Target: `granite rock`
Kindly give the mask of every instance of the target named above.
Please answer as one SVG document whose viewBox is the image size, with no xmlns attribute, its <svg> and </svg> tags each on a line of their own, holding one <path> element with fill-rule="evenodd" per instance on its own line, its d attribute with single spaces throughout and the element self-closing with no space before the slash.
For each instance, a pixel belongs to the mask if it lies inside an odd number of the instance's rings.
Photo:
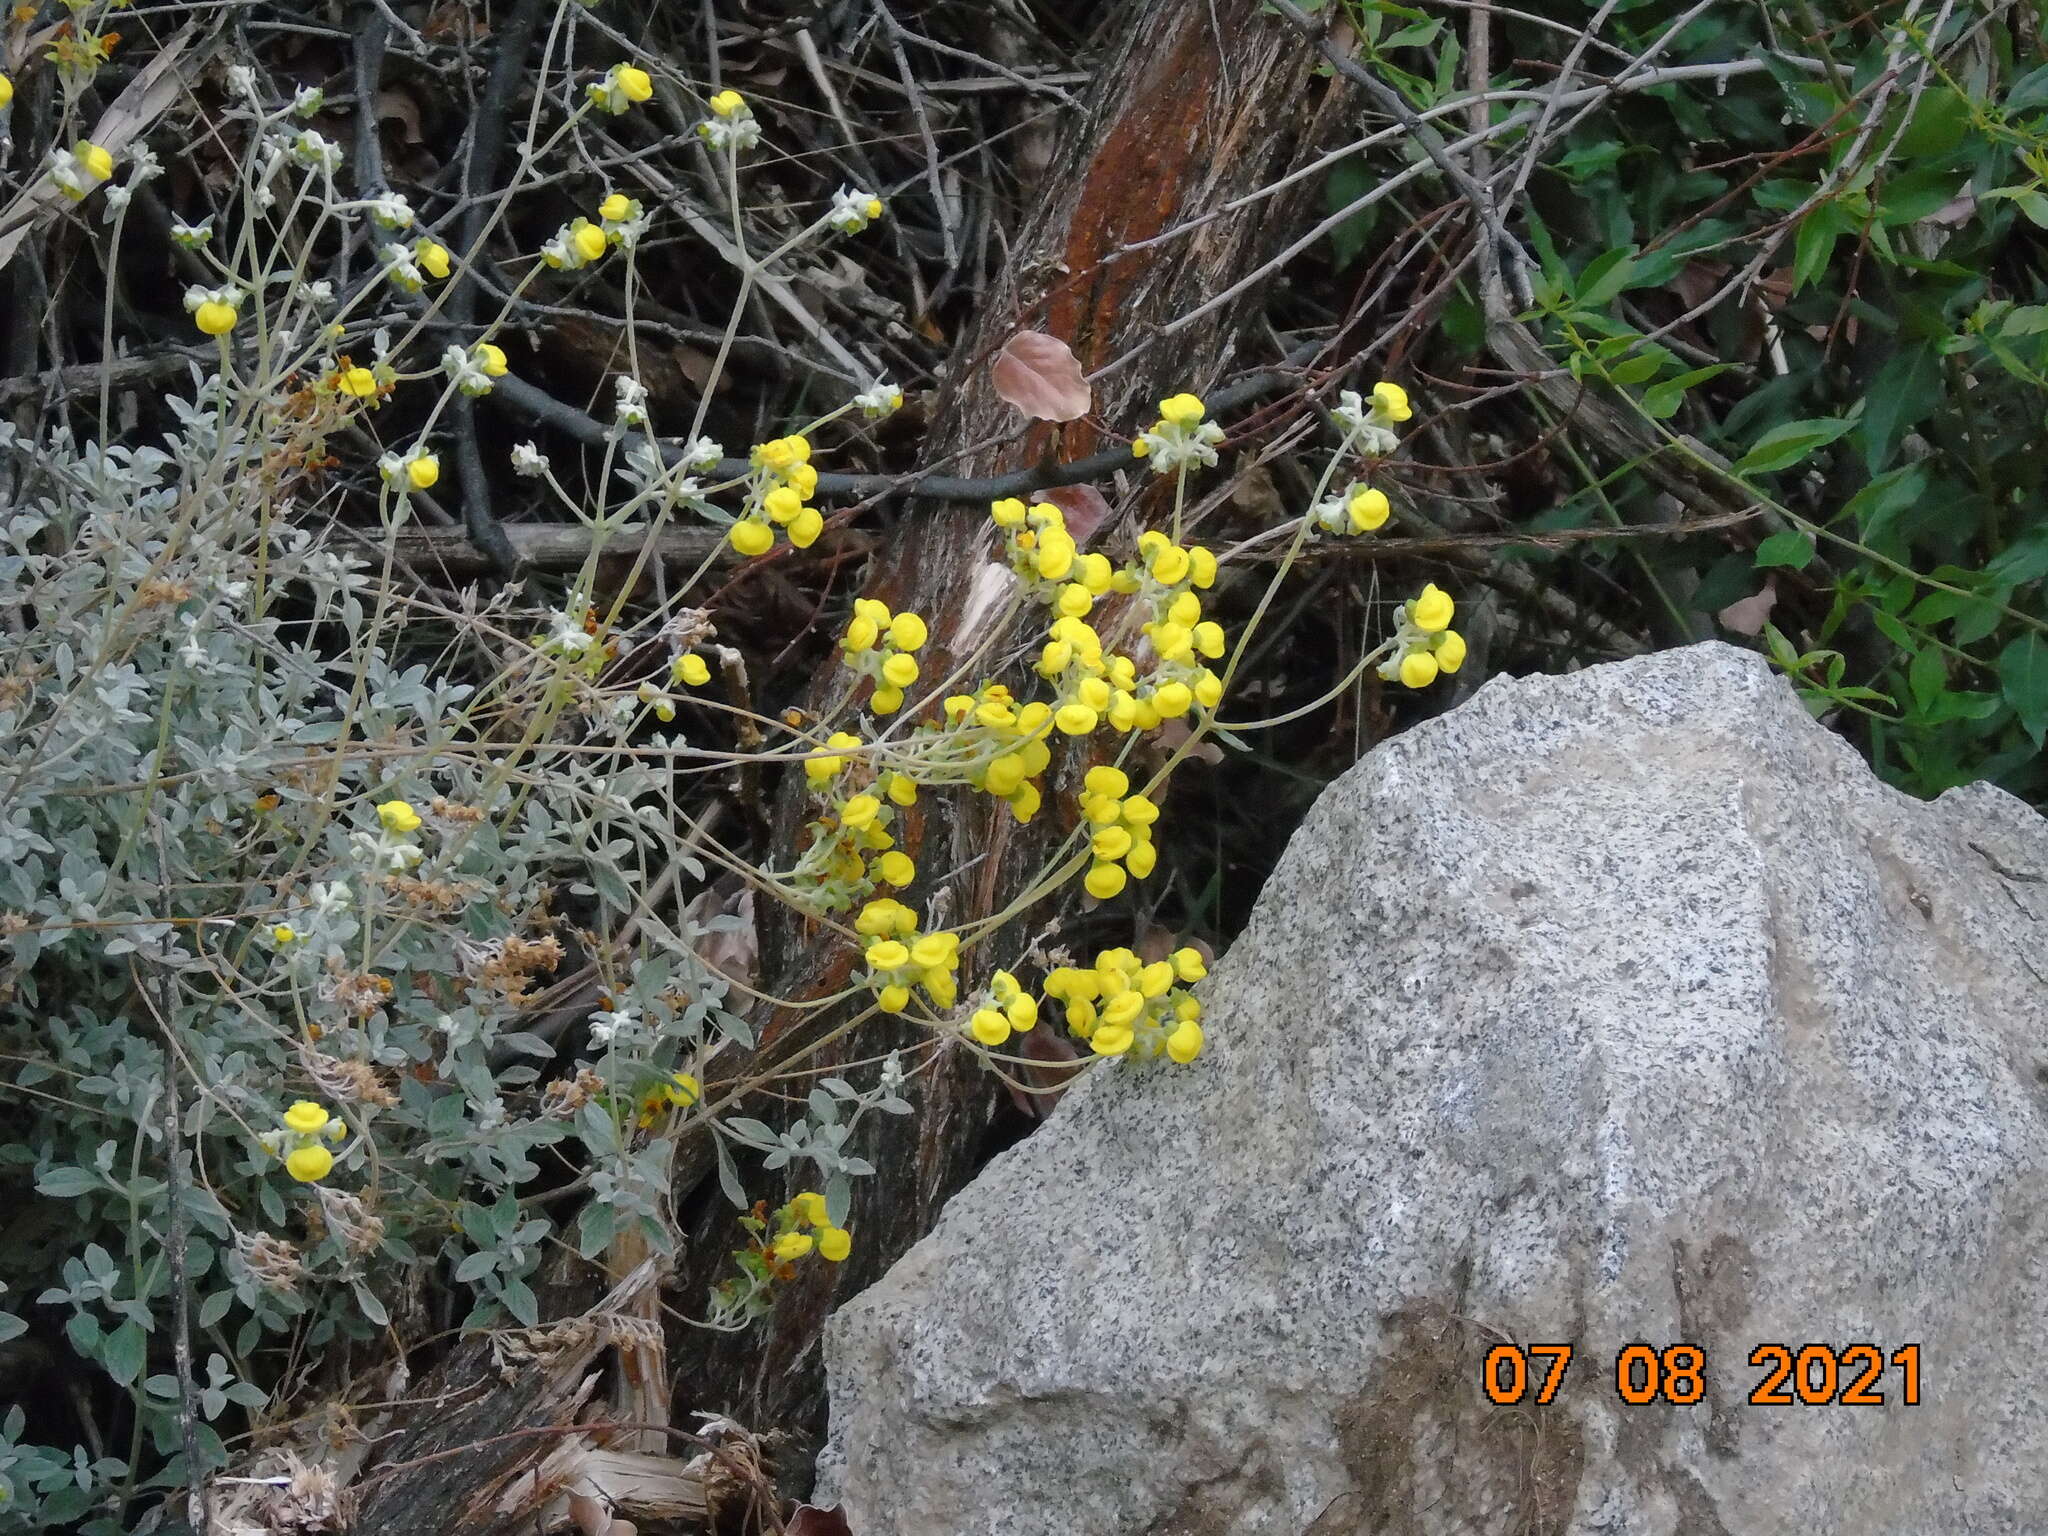
<svg viewBox="0 0 2048 1536">
<path fill-rule="evenodd" d="M 2048 823 L 2002 791 L 1973 785 L 1924 804 L 1885 787 L 1750 653 L 1706 644 L 1564 676 L 1490 681 L 1463 706 L 1380 747 L 1328 789 L 1292 840 L 1246 931 L 1205 984 L 1210 1047 L 1191 1068 L 1116 1063 L 1088 1075 L 1035 1136 L 995 1161 L 887 1277 L 841 1309 L 826 1337 L 833 1415 L 817 1500 L 841 1503 L 857 1536 L 1248 1536 L 1351 1533 L 2038 1533 L 2048 1529 Z M 1879 1349 L 1881 1406 L 1753 1406 L 1760 1345 Z M 1554 1402 L 1497 1407 L 1481 1392 L 1482 1361 L 1502 1341 L 1575 1347 Z M 1616 1390 L 1616 1356 L 1632 1343 L 1705 1351 L 1700 1401 L 1629 1406 Z M 1920 1404 L 1908 1407 L 1894 1351 L 1918 1345 Z"/>
</svg>

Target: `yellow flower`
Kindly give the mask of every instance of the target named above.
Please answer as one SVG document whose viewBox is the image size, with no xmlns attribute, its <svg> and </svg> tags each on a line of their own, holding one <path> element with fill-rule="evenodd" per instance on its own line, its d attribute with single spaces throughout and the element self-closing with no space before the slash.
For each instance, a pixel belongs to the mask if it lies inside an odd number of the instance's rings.
<svg viewBox="0 0 2048 1536">
<path fill-rule="evenodd" d="M 662 1087 L 662 1093 L 667 1102 L 686 1109 L 695 1104 L 701 1097 L 702 1090 L 700 1080 L 690 1073 L 677 1072 L 671 1075 L 669 1082 Z"/>
<path fill-rule="evenodd" d="M 331 1117 L 323 1107 L 311 1101 L 300 1100 L 295 1102 L 286 1110 L 281 1118 L 287 1129 L 299 1135 L 315 1135 L 327 1128 Z"/>
<path fill-rule="evenodd" d="M 803 436 L 794 434 L 787 437 L 771 440 L 754 447 L 752 458 L 755 464 L 772 472 L 786 476 L 795 466 L 808 463 L 811 447 Z"/>
<path fill-rule="evenodd" d="M 274 942 L 280 946 L 292 944 L 298 940 L 300 936 L 290 924 L 279 924 L 272 927 L 271 935 Z"/>
<path fill-rule="evenodd" d="M 814 1239 L 806 1233 L 789 1232 L 776 1239 L 773 1245 L 773 1253 L 778 1260 L 789 1262 L 806 1257 L 814 1248 Z"/>
<path fill-rule="evenodd" d="M 823 517 L 815 507 L 805 506 L 788 527 L 788 531 L 791 544 L 798 549 L 809 548 L 823 532 Z"/>
<path fill-rule="evenodd" d="M 735 522 L 731 528 L 727 537 L 733 548 L 742 555 L 751 557 L 763 554 L 773 547 L 775 541 L 772 527 L 766 522 L 749 519 Z"/>
<path fill-rule="evenodd" d="M 378 804 L 376 808 L 379 821 L 386 830 L 395 834 L 406 834 L 417 830 L 421 825 L 421 819 L 409 802 L 402 800 L 393 800 Z"/>
<path fill-rule="evenodd" d="M 439 475 L 438 458 L 431 454 L 417 454 L 406 462 L 406 474 L 408 482 L 412 489 L 420 491 L 427 490 L 437 483 Z"/>
<path fill-rule="evenodd" d="M 450 272 L 450 255 L 446 247 L 431 238 L 423 238 L 415 242 L 414 253 L 417 264 L 435 279 L 446 279 Z"/>
<path fill-rule="evenodd" d="M 849 1256 L 851 1247 L 851 1237 L 849 1232 L 841 1228 L 826 1226 L 819 1231 L 817 1238 L 817 1250 L 822 1258 L 833 1263 L 841 1262 Z"/>
<path fill-rule="evenodd" d="M 1349 499 L 1348 510 L 1351 527 L 1356 532 L 1374 531 L 1386 523 L 1391 506 L 1384 493 L 1374 488 L 1365 488 L 1358 491 Z"/>
<path fill-rule="evenodd" d="M 80 141 L 74 148 L 73 152 L 83 167 L 98 181 L 103 181 L 112 176 L 114 167 L 112 157 L 106 149 L 89 141 Z"/>
<path fill-rule="evenodd" d="M 804 763 L 805 772 L 814 786 L 829 780 L 844 769 L 845 758 L 838 756 L 808 758 Z M 857 748 L 861 745 L 859 738 L 848 733 L 838 732 L 828 737 L 826 745 L 832 748 L 846 749 Z"/>
<path fill-rule="evenodd" d="M 1127 1023 L 1104 1024 L 1097 1028 L 1089 1038 L 1091 1047 L 1098 1055 L 1121 1055 L 1129 1050 L 1135 1039 L 1134 1031 Z"/>
<path fill-rule="evenodd" d="M 1467 646 L 1461 635 L 1456 632 L 1447 630 L 1441 635 L 1436 643 L 1433 654 L 1440 671 L 1447 674 L 1456 673 L 1462 665 L 1467 653 Z"/>
<path fill-rule="evenodd" d="M 327 1176 L 333 1168 L 333 1156 L 324 1146 L 312 1145 L 295 1149 L 286 1157 L 286 1170 L 293 1179 L 303 1183 L 314 1183 Z"/>
<path fill-rule="evenodd" d="M 224 335 L 233 328 L 237 319 L 237 312 L 233 306 L 218 300 L 209 300 L 200 304 L 194 313 L 195 324 L 203 333 L 213 336 Z"/>
<path fill-rule="evenodd" d="M 1005 1044 L 1011 1033 L 1011 1025 L 1006 1015 L 992 1008 L 981 1008 L 974 1012 L 969 1021 L 970 1031 L 976 1040 L 985 1046 L 992 1048 Z"/>
<path fill-rule="evenodd" d="M 928 629 L 921 617 L 912 611 L 896 614 L 889 624 L 889 637 L 892 644 L 900 651 L 913 652 L 921 648 L 928 638 Z"/>
<path fill-rule="evenodd" d="M 14 87 L 10 79 L 4 73 L 0 73 L 0 111 L 11 105 L 14 95 Z"/>
<path fill-rule="evenodd" d="M 604 231 L 580 218 L 572 227 L 571 238 L 576 251 L 586 261 L 595 261 L 605 253 L 608 244 Z"/>
<path fill-rule="evenodd" d="M 882 200 L 878 198 L 870 198 L 865 205 L 867 215 L 870 220 L 877 220 L 883 217 L 884 207 Z"/>
<path fill-rule="evenodd" d="M 336 377 L 336 388 L 340 393 L 357 398 L 373 398 L 378 392 L 377 380 L 371 369 L 355 365 L 343 371 Z"/>
<path fill-rule="evenodd" d="M 677 658 L 671 669 L 675 679 L 690 686 L 701 686 L 709 681 L 710 674 L 708 666 L 702 656 L 692 652 Z"/>
<path fill-rule="evenodd" d="M 830 1225 L 826 1203 L 822 1195 L 814 1191 L 804 1191 L 793 1197 L 790 1207 L 797 1220 L 803 1225 L 822 1228 Z"/>
<path fill-rule="evenodd" d="M 1412 411 L 1407 394 L 1401 386 L 1387 381 L 1382 381 L 1376 384 L 1372 392 L 1373 409 L 1391 423 L 1404 423 L 1412 417 Z"/>
<path fill-rule="evenodd" d="M 1433 634 L 1447 628 L 1453 616 L 1454 606 L 1452 598 L 1433 583 L 1429 583 L 1410 606 L 1410 617 L 1415 626 L 1426 633 Z"/>
<path fill-rule="evenodd" d="M 728 119 L 745 107 L 744 99 L 737 91 L 725 90 L 710 98 L 709 109 L 714 115 L 722 119 Z"/>
<path fill-rule="evenodd" d="M 482 371 L 490 377 L 502 377 L 508 372 L 507 354 L 493 343 L 478 343 L 476 349 Z"/>
<path fill-rule="evenodd" d="M 1186 1020 L 1178 1025 L 1167 1037 L 1166 1051 L 1171 1060 L 1178 1064 L 1185 1064 L 1193 1060 L 1200 1052 L 1204 1038 L 1200 1025 L 1192 1020 Z"/>
<path fill-rule="evenodd" d="M 1399 672 L 1401 683 L 1412 689 L 1427 688 L 1437 677 L 1440 665 L 1429 651 L 1417 650 L 1411 652 L 1401 660 Z"/>
<path fill-rule="evenodd" d="M 1128 878 L 1123 867 L 1113 863 L 1097 862 L 1091 868 L 1084 880 L 1084 885 L 1089 894 L 1101 900 L 1111 899 L 1124 890 Z"/>
<path fill-rule="evenodd" d="M 887 658 L 882 667 L 883 678 L 893 687 L 899 690 L 906 689 L 917 680 L 919 673 L 918 663 L 911 656 L 899 652 Z"/>
<path fill-rule="evenodd" d="M 1159 411 L 1161 419 L 1174 425 L 1191 426 L 1200 422 L 1205 414 L 1205 405 L 1199 397 L 1189 393 L 1181 393 L 1161 401 Z"/>
<path fill-rule="evenodd" d="M 613 192 L 599 204 L 600 217 L 605 220 L 615 222 L 625 220 L 630 217 L 631 201 L 624 193 Z"/>
<path fill-rule="evenodd" d="M 652 97 L 652 82 L 647 72 L 635 66 L 623 65 L 616 69 L 614 76 L 617 85 L 628 101 L 637 104 L 644 103 Z"/>
</svg>

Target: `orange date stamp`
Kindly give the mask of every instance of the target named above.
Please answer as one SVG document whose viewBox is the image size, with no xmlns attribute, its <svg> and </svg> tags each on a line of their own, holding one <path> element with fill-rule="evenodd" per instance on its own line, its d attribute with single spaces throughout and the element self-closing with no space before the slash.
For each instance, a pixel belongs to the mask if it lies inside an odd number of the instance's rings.
<svg viewBox="0 0 2048 1536">
<path fill-rule="evenodd" d="M 1824 1343 L 1785 1344 L 1759 1343 L 1748 1353 L 1747 1404 L 1759 1407 L 1828 1406 L 1860 1407 L 1919 1406 L 1922 1399 L 1921 1344 L 1908 1342 L 1888 1352 L 1875 1343 L 1852 1342 L 1838 1348 Z M 1708 1355 L 1703 1346 L 1681 1341 L 1659 1349 L 1647 1342 L 1629 1343 L 1616 1354 L 1607 1383 L 1623 1404 L 1689 1406 L 1704 1401 L 1708 1388 Z M 1485 1356 L 1481 1384 L 1488 1399 L 1497 1406 L 1547 1405 L 1555 1399 L 1573 1363 L 1577 1348 L 1570 1343 L 1496 1344 Z"/>
</svg>

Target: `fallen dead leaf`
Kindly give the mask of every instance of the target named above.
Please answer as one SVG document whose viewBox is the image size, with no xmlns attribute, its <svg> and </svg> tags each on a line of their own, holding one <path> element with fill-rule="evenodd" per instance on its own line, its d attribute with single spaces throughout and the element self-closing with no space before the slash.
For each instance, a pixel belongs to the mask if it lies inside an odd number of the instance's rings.
<svg viewBox="0 0 2048 1536">
<path fill-rule="evenodd" d="M 1069 421 L 1085 415 L 1092 405 L 1092 392 L 1074 355 L 1065 342 L 1041 332 L 1020 332 L 1008 340 L 994 361 L 991 372 L 993 386 L 998 396 L 1034 420 Z"/>
<path fill-rule="evenodd" d="M 1767 622 L 1777 599 L 1774 580 L 1767 577 L 1763 589 L 1751 596 L 1730 604 L 1719 611 L 1716 618 L 1722 626 L 1732 632 L 1750 636 L 1759 635 Z"/>
</svg>

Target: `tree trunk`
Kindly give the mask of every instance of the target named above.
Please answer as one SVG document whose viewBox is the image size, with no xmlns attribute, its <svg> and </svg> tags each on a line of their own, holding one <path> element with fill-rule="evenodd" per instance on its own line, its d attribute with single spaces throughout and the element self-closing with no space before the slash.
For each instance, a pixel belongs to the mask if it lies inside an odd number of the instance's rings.
<svg viewBox="0 0 2048 1536">
<path fill-rule="evenodd" d="M 1037 328 L 1067 341 L 1087 372 L 1099 369 L 1274 256 L 1299 229 L 1300 196 L 1320 193 L 1316 178 L 1148 251 L 1126 249 L 1278 179 L 1314 150 L 1334 101 L 1311 46 L 1251 0 L 1145 3 L 1120 8 L 1109 33 L 1120 40 L 1097 75 L 1085 122 L 1075 125 L 1012 249 L 1014 257 L 972 331 L 962 337 L 925 457 L 973 475 L 1080 457 L 1151 423 L 1159 396 L 1212 385 L 1225 373 L 1237 325 L 1263 298 L 1249 292 L 1096 383 L 1093 417 L 1020 433 L 1021 417 L 992 393 L 987 363 L 1013 332 Z M 842 1265 L 804 1264 L 767 1321 L 742 1335 L 677 1339 L 679 1403 L 812 1439 L 823 1429 L 826 1393 L 817 1338 L 833 1303 L 870 1284 L 930 1228 L 940 1208 L 1004 1139 L 1007 1092 L 964 1051 L 948 1049 L 915 1083 L 915 1115 L 864 1121 L 851 1151 L 876 1164 L 877 1177 L 855 1181 L 853 1256 Z M 906 901 L 932 911 L 932 876 L 956 870 L 926 927 L 961 927 L 1004 905 L 1073 821 L 1071 786 L 1079 767 L 1056 757 L 1040 817 L 1024 826 L 987 795 L 927 793 L 898 839 L 925 872 Z M 919 505 L 902 518 L 869 568 L 865 595 L 926 617 L 932 638 L 919 659 L 930 680 L 991 639 L 965 599 L 994 550 L 985 508 Z M 856 956 L 787 915 L 763 915 L 762 976 L 776 996 L 812 998 L 845 986 Z M 708 1187 L 700 1190 L 679 1279 L 682 1303 L 692 1311 L 726 1267 L 736 1233 L 731 1206 Z M 925 1038 L 916 1026 L 881 1017 L 804 1062 L 807 1068 L 860 1060 Z M 842 1020 L 789 1010 L 765 1023 L 759 1064 L 787 1059 Z M 803 775 L 787 774 L 779 812 L 784 848 L 809 815 Z M 1000 941 L 962 965 L 963 996 L 1021 945 Z M 750 1172 L 750 1191 L 777 1204 L 796 1186 Z M 689 1166 L 705 1156 L 695 1147 L 678 1159 L 686 1192 Z M 814 702 L 827 703 L 844 681 L 827 678 Z M 774 1122 L 773 1102 L 748 1110 Z"/>
</svg>

